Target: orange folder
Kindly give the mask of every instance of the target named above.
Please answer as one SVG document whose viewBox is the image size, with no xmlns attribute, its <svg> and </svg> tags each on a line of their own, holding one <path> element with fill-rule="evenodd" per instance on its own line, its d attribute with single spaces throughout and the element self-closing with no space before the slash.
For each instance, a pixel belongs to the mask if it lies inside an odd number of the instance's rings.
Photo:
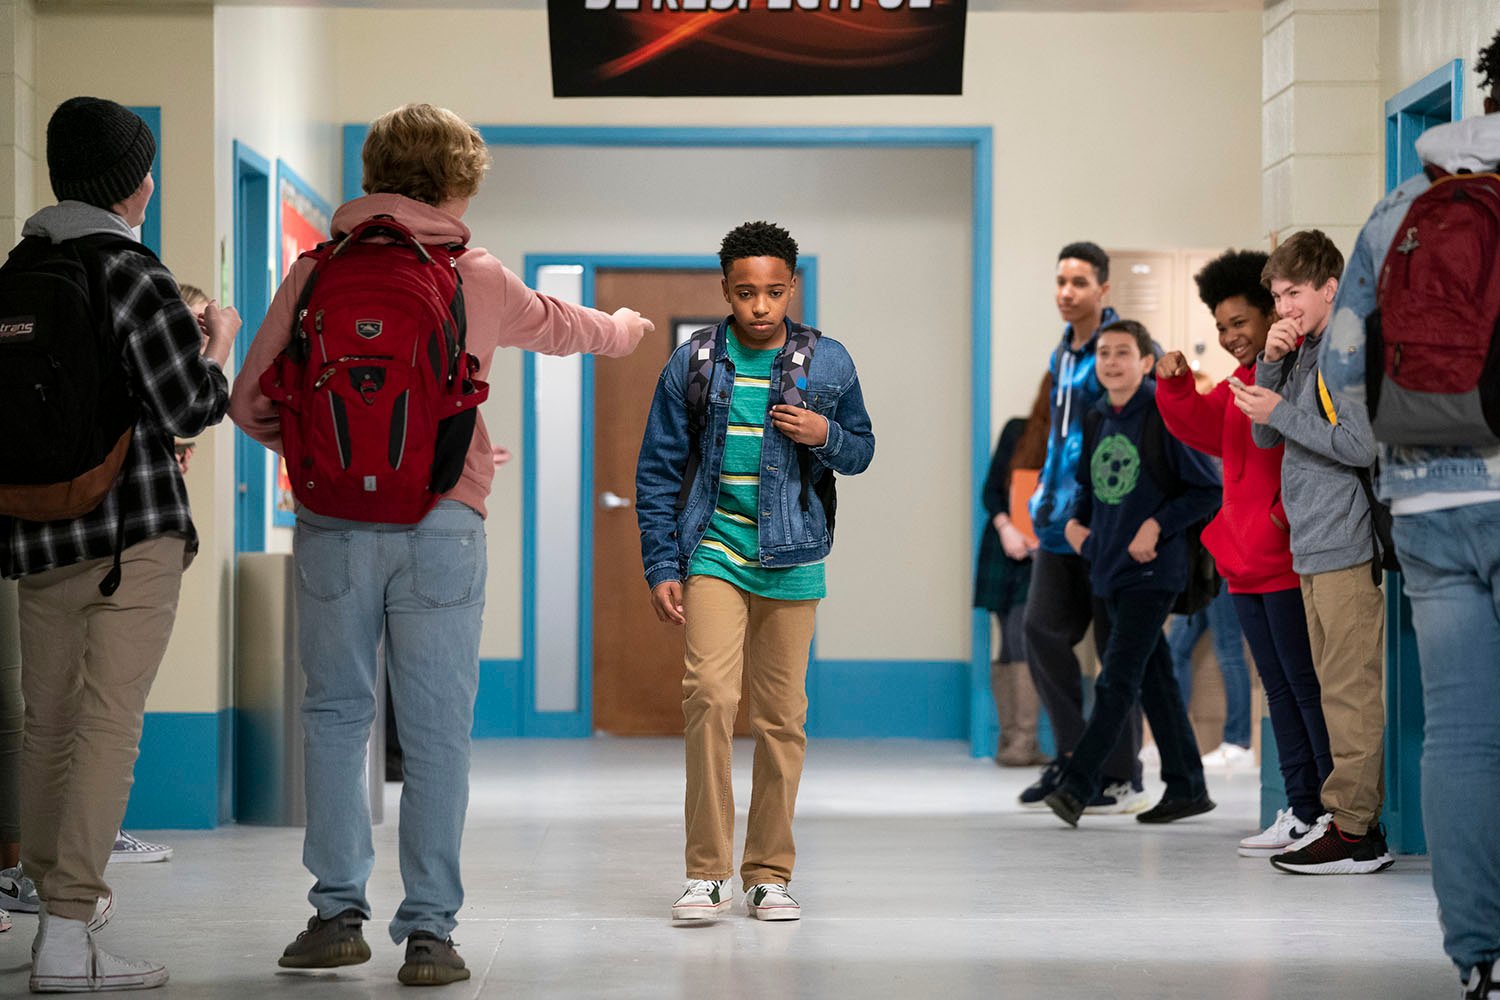
<svg viewBox="0 0 1500 1000">
<path fill-rule="evenodd" d="M 1010 521 L 1026 539 L 1029 545 L 1034 546 L 1038 544 L 1029 513 L 1029 501 L 1038 486 L 1040 470 L 1024 469 L 1012 469 L 1010 475 Z"/>
</svg>

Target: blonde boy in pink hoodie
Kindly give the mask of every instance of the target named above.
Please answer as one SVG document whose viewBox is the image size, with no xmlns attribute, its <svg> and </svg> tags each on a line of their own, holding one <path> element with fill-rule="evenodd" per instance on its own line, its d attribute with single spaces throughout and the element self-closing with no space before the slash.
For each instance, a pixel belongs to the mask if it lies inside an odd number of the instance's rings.
<svg viewBox="0 0 1500 1000">
<path fill-rule="evenodd" d="M 299 509 L 294 544 L 299 653 L 308 682 L 303 707 L 308 815 L 303 861 L 317 880 L 308 897 L 317 911 L 278 961 L 285 968 L 323 968 L 362 963 L 371 957 L 361 926 L 372 914 L 364 888 L 374 864 L 363 750 L 376 712 L 377 646 L 387 636 L 386 663 L 405 754 L 399 849 L 405 896 L 388 928 L 393 942 L 408 944 L 398 979 L 407 984 L 445 984 L 470 977 L 449 936 L 464 897 L 458 861 L 468 796 L 469 739 L 478 679 L 478 651 L 485 586 L 484 505 L 497 464 L 483 419 L 479 418 L 458 484 L 417 525 L 386 524 L 333 518 Z M 364 195 L 339 207 L 332 221 L 333 234 L 345 233 L 375 215 L 391 215 L 428 245 L 467 245 L 471 233 L 461 220 L 490 162 L 482 137 L 450 110 L 411 103 L 375 120 L 362 150 Z M 476 247 L 458 257 L 470 352 L 481 362 L 477 378 L 485 381 L 496 348 L 513 347 L 555 355 L 590 352 L 614 357 L 629 354 L 652 324 L 630 309 L 610 315 L 536 293 L 492 255 Z M 260 377 L 290 341 L 295 308 L 314 263 L 299 260 L 278 290 L 233 387 L 229 415 L 248 435 L 272 449 L 282 449 L 277 410 L 261 390 Z"/>
</svg>

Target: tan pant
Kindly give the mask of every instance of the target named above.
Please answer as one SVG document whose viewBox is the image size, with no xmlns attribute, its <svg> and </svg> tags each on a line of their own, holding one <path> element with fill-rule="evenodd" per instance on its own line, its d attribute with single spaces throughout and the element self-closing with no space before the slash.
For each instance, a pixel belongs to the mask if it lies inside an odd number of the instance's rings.
<svg viewBox="0 0 1500 1000">
<path fill-rule="evenodd" d="M 1372 581 L 1369 562 L 1351 568 L 1301 577 L 1301 590 L 1307 619 L 1311 650 L 1321 689 L 1321 701 L 1329 736 L 1333 769 L 1322 786 L 1322 803 L 1343 832 L 1361 837 L 1379 821 L 1383 799 L 1384 671 L 1384 597 Z"/>
<path fill-rule="evenodd" d="M 50 913 L 67 919 L 90 920 L 98 898 L 110 892 L 103 876 L 129 797 L 147 697 L 172 631 L 184 565 L 185 539 L 169 534 L 132 545 L 123 552 L 121 585 L 111 597 L 102 597 L 97 586 L 112 564 L 110 559 L 88 561 L 26 577 L 19 584 L 20 633 L 25 714 L 21 782 L 23 864 Z"/>
<path fill-rule="evenodd" d="M 767 883 L 789 883 L 796 854 L 791 825 L 806 749 L 806 672 L 818 601 L 779 601 L 750 594 L 717 577 L 693 576 L 685 584 L 686 666 L 683 686 L 686 757 L 686 873 L 689 878 L 728 879 L 733 875 L 734 804 L 732 782 L 732 736 L 743 684 L 750 700 L 750 724 L 755 743 L 752 790 L 741 876 L 744 887 Z"/>
</svg>

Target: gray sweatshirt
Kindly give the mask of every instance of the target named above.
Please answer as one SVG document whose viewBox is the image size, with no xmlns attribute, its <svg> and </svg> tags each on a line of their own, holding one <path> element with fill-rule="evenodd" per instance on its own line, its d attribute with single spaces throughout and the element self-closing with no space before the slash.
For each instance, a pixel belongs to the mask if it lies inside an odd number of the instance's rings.
<svg viewBox="0 0 1500 1000">
<path fill-rule="evenodd" d="M 1289 520 L 1294 571 L 1306 575 L 1335 571 L 1370 561 L 1374 557 L 1368 502 L 1355 470 L 1372 466 L 1376 459 L 1376 446 L 1364 407 L 1332 397 L 1336 423 L 1328 422 L 1320 402 L 1317 372 L 1322 336 L 1305 338 L 1295 358 L 1293 368 L 1287 372 L 1287 357 L 1273 363 L 1261 355 L 1256 364 L 1256 384 L 1280 392 L 1284 399 L 1274 407 L 1268 425 L 1252 425 L 1253 441 L 1264 449 L 1286 442 L 1282 467 L 1282 498 Z"/>
</svg>

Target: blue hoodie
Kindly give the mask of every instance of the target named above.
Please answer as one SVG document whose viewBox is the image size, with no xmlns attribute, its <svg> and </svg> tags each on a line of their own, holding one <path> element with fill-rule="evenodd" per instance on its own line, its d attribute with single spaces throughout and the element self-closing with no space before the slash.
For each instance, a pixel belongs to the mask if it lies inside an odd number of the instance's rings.
<svg viewBox="0 0 1500 1000">
<path fill-rule="evenodd" d="M 1183 445 L 1163 428 L 1159 428 L 1167 470 L 1148 470 L 1144 467 L 1143 443 L 1147 421 L 1162 421 L 1155 403 L 1155 383 L 1148 379 L 1118 414 L 1105 397 L 1095 407 L 1103 416 L 1092 443 L 1093 451 L 1077 467 L 1078 498 L 1073 517 L 1092 530 L 1080 553 L 1090 564 L 1090 584 L 1096 596 L 1107 597 L 1126 589 L 1182 591 L 1188 583 L 1186 528 L 1211 516 L 1221 504 L 1221 477 L 1210 458 Z M 1161 528 L 1155 560 L 1138 564 L 1127 550 L 1144 521 L 1154 516 Z M 1172 498 L 1164 490 L 1176 481 L 1183 490 Z M 1168 482 L 1158 483 L 1155 479 L 1171 476 Z"/>
<path fill-rule="evenodd" d="M 1051 423 L 1047 453 L 1037 489 L 1029 503 L 1030 515 L 1042 549 L 1057 554 L 1073 554 L 1063 532 L 1072 513 L 1077 493 L 1076 475 L 1081 451 L 1084 414 L 1105 395 L 1095 371 L 1098 331 L 1082 348 L 1072 348 L 1073 327 L 1068 323 L 1049 363 L 1053 386 L 1050 404 Z M 1113 308 L 1104 308 L 1098 329 L 1120 318 Z"/>
</svg>

